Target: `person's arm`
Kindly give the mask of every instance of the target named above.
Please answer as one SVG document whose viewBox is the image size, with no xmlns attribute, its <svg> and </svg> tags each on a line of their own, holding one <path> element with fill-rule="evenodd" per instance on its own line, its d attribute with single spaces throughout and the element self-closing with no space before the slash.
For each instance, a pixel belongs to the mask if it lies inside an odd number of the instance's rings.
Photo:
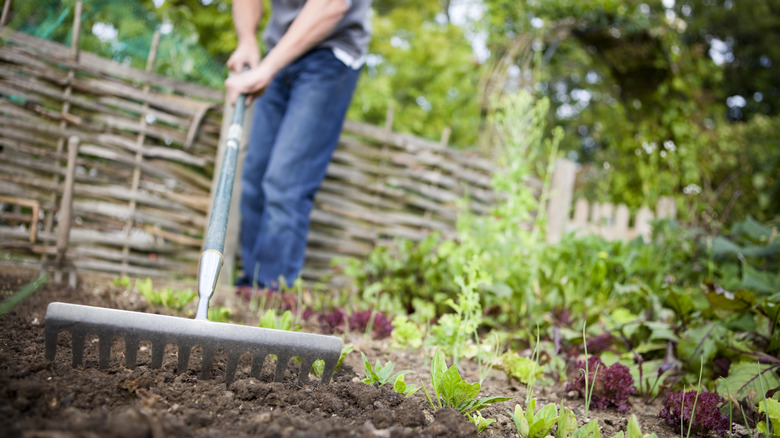
<svg viewBox="0 0 780 438">
<path fill-rule="evenodd" d="M 251 97 L 261 94 L 278 72 L 325 38 L 336 26 L 348 10 L 348 3 L 344 0 L 308 0 L 289 28 L 276 45 L 256 67 L 247 72 L 232 76 L 225 82 L 229 101 L 233 104 L 238 95 L 244 93 Z"/>
<path fill-rule="evenodd" d="M 233 0 L 232 9 L 232 14 L 234 25 L 237 35 L 237 47 L 227 62 L 227 66 L 234 72 L 241 73 L 245 65 L 254 68 L 260 63 L 260 55 L 256 35 L 257 31 L 263 11 L 263 7 L 262 0 Z"/>
</svg>

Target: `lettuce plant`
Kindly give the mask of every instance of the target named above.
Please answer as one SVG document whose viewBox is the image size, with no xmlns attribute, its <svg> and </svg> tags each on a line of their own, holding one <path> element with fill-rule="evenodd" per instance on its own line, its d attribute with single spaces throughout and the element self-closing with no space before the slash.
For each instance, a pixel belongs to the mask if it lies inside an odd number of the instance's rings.
<svg viewBox="0 0 780 438">
<path fill-rule="evenodd" d="M 536 411 L 536 398 L 529 398 L 528 405 L 524 412 L 520 405 L 516 403 L 514 411 L 509 413 L 517 430 L 518 434 L 521 438 L 544 438 L 551 434 L 552 428 L 559 420 L 560 416 L 556 404 L 548 404 Z"/>
<path fill-rule="evenodd" d="M 697 391 L 678 391 L 668 393 L 658 417 L 663 419 L 671 426 L 689 429 L 696 434 L 705 434 L 710 431 L 714 431 L 719 434 L 725 434 L 730 428 L 729 418 L 721 412 L 720 407 L 725 401 L 722 397 L 715 393 L 704 391 L 697 395 Z"/>
<path fill-rule="evenodd" d="M 759 414 L 765 414 L 765 419 L 757 423 L 756 427 L 758 432 L 762 433 L 767 436 L 776 436 L 780 435 L 780 402 L 771 398 L 767 398 L 759 402 L 758 409 Z"/>
<path fill-rule="evenodd" d="M 394 348 L 407 349 L 413 349 L 415 350 L 422 346 L 423 340 L 423 334 L 421 329 L 415 323 L 411 321 L 404 315 L 396 315 L 392 322 L 393 329 L 391 333 L 392 344 Z"/>
<path fill-rule="evenodd" d="M 618 412 L 625 413 L 630 411 L 629 396 L 638 393 L 628 367 L 617 362 L 607 368 L 598 356 L 590 356 L 587 362 L 588 376 L 583 375 L 566 385 L 566 391 L 577 391 L 584 397 L 589 397 L 591 402 L 599 409 L 604 409 L 610 407 L 616 407 Z M 579 369 L 585 369 L 587 364 L 583 361 L 579 361 L 574 368 Z M 586 390 L 586 378 L 593 387 Z"/>
<path fill-rule="evenodd" d="M 473 415 L 466 414 L 471 422 L 475 424 L 478 433 L 480 433 L 487 429 L 492 423 L 496 422 L 496 420 L 491 418 L 486 418 L 482 417 L 481 412 L 477 412 Z"/>
<path fill-rule="evenodd" d="M 420 388 L 413 385 L 407 385 L 404 379 L 404 375 L 413 372 L 410 370 L 404 370 L 397 373 L 393 374 L 394 364 L 389 361 L 382 367 L 378 359 L 372 367 L 364 353 L 361 353 L 363 361 L 366 378 L 361 381 L 369 385 L 377 385 L 381 387 L 391 382 L 393 383 L 393 389 L 398 392 L 407 396 L 415 392 Z"/>
<path fill-rule="evenodd" d="M 471 384 L 462 379 L 455 363 L 447 369 L 445 354 L 436 348 L 432 362 L 430 376 L 434 394 L 434 398 L 428 393 L 427 388 L 423 386 L 427 399 L 434 409 L 452 407 L 465 415 L 482 410 L 491 404 L 509 400 L 512 398 L 497 396 L 477 398 L 482 386 L 477 382 Z"/>
</svg>

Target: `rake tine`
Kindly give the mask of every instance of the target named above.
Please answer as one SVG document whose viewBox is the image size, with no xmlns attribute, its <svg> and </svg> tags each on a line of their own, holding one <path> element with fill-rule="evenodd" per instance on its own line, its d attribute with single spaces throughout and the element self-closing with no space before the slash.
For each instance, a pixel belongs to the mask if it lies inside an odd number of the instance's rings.
<svg viewBox="0 0 780 438">
<path fill-rule="evenodd" d="M 133 337 L 126 337 L 125 340 L 126 345 L 125 352 L 125 366 L 129 368 L 134 368 L 137 364 L 137 355 L 140 342 L 139 338 Z"/>
<path fill-rule="evenodd" d="M 178 347 L 178 351 L 177 353 L 178 357 L 177 371 L 178 375 L 187 370 L 189 364 L 189 360 L 192 346 L 187 344 L 181 344 Z"/>
<path fill-rule="evenodd" d="M 268 353 L 262 352 L 254 352 L 253 356 L 250 374 L 250 377 L 255 377 L 253 378 L 259 379 L 260 377 L 264 361 Z"/>
<path fill-rule="evenodd" d="M 158 340 L 152 341 L 152 349 L 151 368 L 156 369 L 161 368 L 162 366 L 163 357 L 166 344 L 163 340 Z"/>
<path fill-rule="evenodd" d="M 85 343 L 86 333 L 79 331 L 73 331 L 71 335 L 72 341 L 72 366 L 77 367 L 81 365 L 83 361 L 83 355 Z"/>
<path fill-rule="evenodd" d="M 99 368 L 104 369 L 108 368 L 110 360 L 110 355 L 113 337 L 108 335 L 99 336 L 99 352 L 98 356 L 99 362 Z"/>
<path fill-rule="evenodd" d="M 282 382 L 284 377 L 290 358 L 292 357 L 285 355 L 277 355 L 277 361 L 274 380 L 278 382 Z"/>
<path fill-rule="evenodd" d="M 225 378 L 225 382 L 229 384 L 234 380 L 236 371 L 240 357 L 241 353 L 235 351 L 231 351 L 228 356 L 226 370 Z"/>
<path fill-rule="evenodd" d="M 211 378 L 211 374 L 215 352 L 215 350 L 203 348 L 203 355 L 202 366 L 200 375 L 200 379 L 204 380 L 208 380 Z"/>
<path fill-rule="evenodd" d="M 337 361 L 330 360 L 332 361 L 325 361 L 325 365 L 321 379 L 322 382 L 329 382 L 331 379 L 336 367 L 337 363 Z"/>
<path fill-rule="evenodd" d="M 304 385 L 309 379 L 309 374 L 315 360 L 309 357 L 301 358 L 301 367 L 298 379 Z"/>
</svg>

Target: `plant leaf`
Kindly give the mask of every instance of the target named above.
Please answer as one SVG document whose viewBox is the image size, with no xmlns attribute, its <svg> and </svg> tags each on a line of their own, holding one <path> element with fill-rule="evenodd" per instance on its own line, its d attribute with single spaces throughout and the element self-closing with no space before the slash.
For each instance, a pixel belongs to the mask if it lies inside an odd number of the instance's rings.
<svg viewBox="0 0 780 438">
<path fill-rule="evenodd" d="M 516 404 L 514 412 L 510 412 L 510 415 L 514 423 L 520 438 L 527 438 L 529 433 L 529 424 L 525 414 L 522 408 L 519 404 Z"/>
<path fill-rule="evenodd" d="M 722 379 L 718 379 L 716 386 L 717 391 L 722 397 L 726 398 L 730 395 L 735 396 L 739 399 L 747 396 L 750 391 L 760 394 L 763 399 L 761 378 L 764 381 L 763 386 L 764 390 L 774 388 L 780 386 L 780 379 L 776 371 L 780 368 L 780 364 L 776 363 L 772 364 L 758 364 L 754 362 L 740 362 L 742 363 L 732 364 L 730 368 L 728 377 Z"/>
<path fill-rule="evenodd" d="M 440 393 L 442 378 L 447 369 L 445 356 L 443 352 L 437 348 L 434 353 L 431 365 L 431 380 L 435 394 L 438 396 L 439 392 Z"/>
<path fill-rule="evenodd" d="M 552 428 L 557 422 L 559 417 L 557 407 L 555 404 L 547 404 L 538 411 L 534 416 L 534 422 L 530 425 L 529 434 L 529 438 L 544 438 L 550 434 Z"/>
<path fill-rule="evenodd" d="M 600 428 L 596 419 L 593 420 L 574 431 L 572 438 L 601 438 L 600 432 Z"/>
</svg>

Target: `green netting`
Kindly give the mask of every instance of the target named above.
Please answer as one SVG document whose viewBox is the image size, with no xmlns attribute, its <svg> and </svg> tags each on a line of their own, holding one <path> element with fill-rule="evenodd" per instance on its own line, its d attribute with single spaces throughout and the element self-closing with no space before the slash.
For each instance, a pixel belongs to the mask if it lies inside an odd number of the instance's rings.
<svg viewBox="0 0 780 438">
<path fill-rule="evenodd" d="M 197 32 L 191 23 L 183 22 L 174 23 L 160 18 L 153 1 L 84 0 L 81 17 L 80 50 L 94 53 L 144 70 L 155 32 L 160 30 L 161 38 L 153 69 L 157 73 L 180 80 L 185 80 L 211 87 L 221 88 L 227 73 L 223 60 L 216 59 L 198 43 Z M 74 20 L 75 0 L 34 0 L 30 1 L 16 1 L 11 4 L 9 27 L 37 37 L 70 45 Z"/>
</svg>

